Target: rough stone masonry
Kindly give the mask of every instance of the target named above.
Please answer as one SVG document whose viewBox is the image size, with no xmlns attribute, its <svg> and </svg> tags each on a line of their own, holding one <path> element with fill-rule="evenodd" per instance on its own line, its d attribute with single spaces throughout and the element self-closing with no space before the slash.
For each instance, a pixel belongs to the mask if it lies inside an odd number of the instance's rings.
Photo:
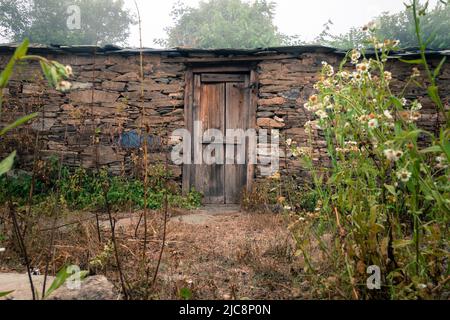
<svg viewBox="0 0 450 320">
<path fill-rule="evenodd" d="M 333 49 L 320 47 L 298 47 L 256 50 L 145 50 L 143 56 L 144 83 L 140 84 L 140 61 L 139 50 L 131 50 L 84 47 L 55 48 L 35 47 L 30 51 L 72 66 L 74 71 L 73 88 L 69 93 L 61 93 L 48 88 L 36 63 L 18 66 L 11 82 L 5 92 L 5 99 L 0 122 L 1 127 L 30 112 L 39 112 L 39 117 L 29 125 L 17 130 L 2 140 L 0 155 L 18 148 L 19 167 L 28 168 L 33 162 L 35 148 L 39 151 L 38 156 L 44 158 L 52 156 L 62 159 L 66 166 L 92 168 L 107 166 L 114 174 L 127 174 L 134 172 L 142 163 L 142 142 L 144 138 L 148 139 L 150 150 L 149 160 L 153 163 L 165 162 L 168 146 L 178 143 L 167 138 L 173 130 L 185 127 L 184 95 L 185 91 L 185 71 L 193 64 L 223 65 L 249 63 L 253 65 L 258 75 L 257 127 L 280 129 L 282 138 L 291 138 L 301 146 L 306 144 L 308 138 L 303 127 L 313 116 L 302 107 L 314 91 L 313 86 L 318 79 L 323 60 L 337 67 L 344 54 Z M 435 129 L 441 121 L 425 91 L 419 88 L 414 88 L 405 93 L 409 99 L 419 98 L 424 107 L 421 125 L 430 130 Z M 411 66 L 392 58 L 388 68 L 394 76 L 392 83 L 393 91 L 400 90 L 411 73 Z M 450 67 L 447 61 L 439 78 L 440 93 L 448 106 L 450 94 Z M 314 149 L 315 161 L 324 166 L 328 164 L 325 142 L 319 132 L 316 136 Z M 290 167 L 291 173 L 301 173 L 301 163 L 282 149 L 281 167 Z M 0 66 L 5 66 L 13 51 L 13 47 L 0 47 Z M 435 52 L 429 57 L 432 64 L 437 65 L 445 52 Z M 182 167 L 169 164 L 176 180 L 180 181 Z"/>
</svg>

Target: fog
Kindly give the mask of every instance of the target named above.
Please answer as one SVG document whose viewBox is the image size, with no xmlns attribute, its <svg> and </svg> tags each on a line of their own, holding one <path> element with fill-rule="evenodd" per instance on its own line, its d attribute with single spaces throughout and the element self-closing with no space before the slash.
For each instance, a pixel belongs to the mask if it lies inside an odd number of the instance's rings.
<svg viewBox="0 0 450 320">
<path fill-rule="evenodd" d="M 345 33 L 352 27 L 361 27 L 383 12 L 395 13 L 404 10 L 404 0 L 272 0 L 276 5 L 276 9 L 274 22 L 281 33 L 291 36 L 298 36 L 301 40 L 306 42 L 311 41 L 320 34 L 329 19 L 333 23 L 331 31 L 334 35 Z M 167 37 L 164 29 L 174 24 L 170 13 L 178 0 L 158 0 L 154 1 L 144 0 L 136 0 L 141 12 L 142 22 L 143 46 L 153 48 L 161 48 L 154 40 Z M 130 37 L 127 42 L 127 46 L 134 47 L 139 47 L 139 29 L 137 24 L 131 27 Z M 132 13 L 136 14 L 136 8 L 134 0 L 124 0 L 126 8 Z M 201 0 L 182 0 L 187 5 L 196 8 Z M 439 0 L 430 0 L 430 7 L 435 5 Z M 8 42 L 8 39 L 0 36 L 0 43 Z"/>
<path fill-rule="evenodd" d="M 344 33 L 352 27 L 357 27 L 362 26 L 384 11 L 392 13 L 398 12 L 404 9 L 404 0 L 347 0 L 343 1 L 335 0 L 274 0 L 277 5 L 275 23 L 281 32 L 288 35 L 299 35 L 302 40 L 307 41 L 313 40 L 323 29 L 323 25 L 330 19 L 333 23 L 333 33 Z M 156 38 L 161 38 L 165 37 L 164 28 L 173 24 L 170 14 L 173 6 L 178 0 L 151 1 L 147 0 L 137 0 L 142 15 L 143 41 L 144 46 L 149 47 L 159 47 L 152 41 Z M 132 46 L 139 46 L 139 37 L 138 26 L 132 27 L 132 33 L 128 43 Z M 125 0 L 127 7 L 135 13 L 134 0 Z M 197 6 L 200 0 L 185 0 L 184 2 L 190 6 Z M 432 0 L 430 4 L 435 5 L 438 0 Z"/>
</svg>

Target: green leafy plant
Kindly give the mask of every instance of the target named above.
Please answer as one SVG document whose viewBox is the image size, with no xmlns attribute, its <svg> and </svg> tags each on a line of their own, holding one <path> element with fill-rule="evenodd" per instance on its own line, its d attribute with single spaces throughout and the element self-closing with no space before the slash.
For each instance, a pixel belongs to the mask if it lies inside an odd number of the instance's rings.
<svg viewBox="0 0 450 320">
<path fill-rule="evenodd" d="M 56 275 L 56 276 L 54 280 L 46 292 L 44 297 L 42 298 L 45 299 L 49 297 L 49 296 L 67 282 L 71 278 L 75 278 L 80 280 L 80 281 L 84 279 L 88 276 L 89 272 L 87 271 L 80 271 L 76 273 L 74 273 L 70 272 L 70 267 L 68 266 L 64 266 Z"/>
<path fill-rule="evenodd" d="M 7 87 L 13 73 L 16 63 L 27 61 L 38 61 L 46 78 L 51 86 L 61 91 L 68 91 L 72 84 L 66 80 L 72 75 L 72 68 L 69 66 L 64 66 L 57 62 L 48 60 L 40 56 L 32 55 L 27 55 L 29 40 L 25 39 L 17 48 L 5 68 L 0 74 L 0 119 L 2 115 L 2 109 L 4 89 Z M 31 275 L 30 266 L 30 261 L 27 253 L 27 249 L 24 240 L 24 235 L 21 233 L 13 202 L 9 196 L 9 213 L 14 225 L 14 232 L 18 240 L 27 269 L 28 276 L 32 293 L 33 301 L 37 297 Z M 10 131 L 28 122 L 36 117 L 38 113 L 34 113 L 22 117 L 0 130 L 0 139 Z M 13 166 L 17 151 L 13 151 L 9 156 L 0 162 L 0 178 L 10 171 Z"/>
<path fill-rule="evenodd" d="M 425 53 L 426 41 L 422 40 L 420 30 L 420 18 L 426 11 L 414 0 L 410 7 L 415 18 L 415 26 L 421 49 L 421 59 L 404 61 L 422 68 L 414 67 L 405 88 L 397 95 L 392 92 L 390 84 L 393 76 L 387 65 L 389 53 L 398 47 L 398 41 L 377 39 L 375 29 L 368 29 L 366 36 L 376 50 L 374 56 L 366 56 L 364 51 L 354 50 L 349 52 L 337 71 L 324 61 L 321 79 L 315 86 L 317 93 L 311 96 L 305 108 L 316 115 L 316 119 L 307 123 L 304 128 L 310 135 L 310 146 L 304 147 L 292 146 L 292 152 L 302 158 L 303 164 L 311 172 L 318 201 L 315 212 L 303 212 L 299 220 L 291 225 L 301 253 L 305 256 L 307 270 L 317 275 L 317 285 L 324 295 L 334 290 L 342 293 L 345 298 L 359 298 L 425 299 L 435 296 L 446 283 L 448 274 L 448 228 L 450 208 L 450 191 L 448 180 L 450 173 L 450 142 L 449 120 L 440 97 L 436 78 L 445 62 L 444 58 L 435 70 L 431 70 Z M 436 132 L 429 132 L 421 128 L 418 123 L 421 117 L 422 103 L 417 100 L 408 101 L 403 95 L 407 88 L 416 85 L 426 89 L 436 108 L 435 112 L 440 113 L 446 121 Z M 313 239 L 320 243 L 325 243 L 322 235 L 335 234 L 334 240 L 329 247 L 321 246 L 333 271 L 331 277 L 340 281 L 330 281 L 319 272 L 320 267 L 311 262 L 308 243 Z M 314 145 L 313 133 L 318 130 L 324 131 L 332 167 L 324 176 L 318 169 L 311 156 Z M 369 291 L 365 285 L 367 277 L 366 270 L 371 264 L 380 267 L 383 275 L 383 285 L 380 291 Z M 418 82 L 423 71 L 429 79 L 425 84 Z"/>
<path fill-rule="evenodd" d="M 182 3 L 178 3 L 173 7 L 172 16 L 175 24 L 167 29 L 167 39 L 160 39 L 156 41 L 163 46 L 168 47 L 222 48 L 249 48 L 279 46 L 291 39 L 287 36 L 281 34 L 273 23 L 275 7 L 275 3 L 265 0 L 258 0 L 250 3 L 240 0 L 210 0 L 200 2 L 199 8 L 187 7 Z"/>
<path fill-rule="evenodd" d="M 17 48 L 15 52 L 3 71 L 0 73 L 0 118 L 2 113 L 3 91 L 7 86 L 13 73 L 14 67 L 17 62 L 26 61 L 39 61 L 43 72 L 47 79 L 50 86 L 54 87 L 59 90 L 64 91 L 68 90 L 71 86 L 70 82 L 66 81 L 72 74 L 72 68 L 69 66 L 64 66 L 55 61 L 50 61 L 42 57 L 38 56 L 27 55 L 29 43 L 28 39 L 26 39 Z M 22 117 L 10 124 L 0 130 L 0 138 L 10 131 L 28 122 L 36 117 L 38 113 L 34 113 Z M 16 154 L 14 151 L 7 158 L 0 162 L 0 177 L 12 168 Z"/>
<path fill-rule="evenodd" d="M 82 210 L 102 210 L 105 203 L 103 185 L 106 181 L 109 186 L 107 194 L 109 203 L 114 210 L 118 210 L 130 208 L 137 209 L 144 209 L 144 183 L 137 179 L 131 179 L 109 175 L 105 169 L 90 172 L 83 168 L 77 168 L 74 172 L 64 167 L 59 181 L 54 172 L 59 164 L 47 163 L 41 165 L 42 171 L 35 180 L 33 199 L 32 203 L 36 212 L 49 212 L 48 208 L 54 201 L 53 197 L 56 189 L 60 187 L 60 202 L 69 209 Z M 155 210 L 163 207 L 165 194 L 168 194 L 168 201 L 171 206 L 188 209 L 193 209 L 201 207 L 202 195 L 194 190 L 183 196 L 177 188 L 171 190 L 165 189 L 165 181 L 171 179 L 171 174 L 159 169 L 150 171 L 148 180 L 150 187 L 147 193 L 147 208 Z M 21 206 L 26 206 L 32 182 L 32 176 L 26 173 L 17 173 L 7 178 L 0 176 L 0 203 L 5 203 L 11 198 Z"/>
<path fill-rule="evenodd" d="M 181 288 L 179 291 L 179 295 L 182 300 L 191 300 L 193 295 L 192 292 L 189 288 Z"/>
<path fill-rule="evenodd" d="M 15 291 L 8 291 L 6 292 L 0 292 L 0 298 L 5 297 L 9 295 Z"/>
</svg>

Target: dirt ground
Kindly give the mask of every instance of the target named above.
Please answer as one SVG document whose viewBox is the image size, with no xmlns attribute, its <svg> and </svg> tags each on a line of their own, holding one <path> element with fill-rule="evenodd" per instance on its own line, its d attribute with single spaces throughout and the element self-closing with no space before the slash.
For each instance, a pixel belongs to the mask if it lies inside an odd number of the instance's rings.
<svg viewBox="0 0 450 320">
<path fill-rule="evenodd" d="M 302 275 L 303 265 L 301 258 L 295 256 L 295 246 L 286 226 L 286 220 L 280 215 L 242 213 L 239 209 L 215 207 L 194 212 L 172 212 L 167 225 L 166 242 L 156 282 L 152 283 L 161 247 L 162 240 L 163 212 L 150 212 L 148 216 L 146 265 L 142 257 L 144 227 L 142 223 L 136 234 L 136 228 L 140 213 L 126 214 L 115 214 L 116 228 L 121 265 L 127 284 L 130 296 L 136 299 L 148 298 L 153 299 L 178 299 L 182 298 L 201 299 L 307 299 L 307 279 Z M 73 222 L 59 221 L 51 267 L 51 272 L 57 271 L 58 267 L 68 263 L 77 264 L 83 269 L 89 269 L 91 273 L 104 274 L 120 289 L 118 268 L 112 250 L 104 246 L 111 237 L 109 222 L 103 215 L 100 222 L 102 242 L 99 242 L 95 219 L 90 218 L 86 219 L 86 214 L 81 214 Z M 33 265 L 43 272 L 50 231 L 44 229 L 49 224 L 41 222 L 39 236 L 31 235 L 28 244 Z M 0 272 L 23 271 L 17 257 L 10 253 L 0 261 Z"/>
</svg>

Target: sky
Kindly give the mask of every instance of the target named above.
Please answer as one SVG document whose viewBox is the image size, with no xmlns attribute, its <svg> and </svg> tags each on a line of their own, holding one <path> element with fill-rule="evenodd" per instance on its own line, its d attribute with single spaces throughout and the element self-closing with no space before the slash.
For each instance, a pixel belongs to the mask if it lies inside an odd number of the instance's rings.
<svg viewBox="0 0 450 320">
<path fill-rule="evenodd" d="M 361 27 L 381 13 L 387 11 L 393 13 L 403 10 L 405 0 L 273 0 L 277 5 L 275 23 L 281 32 L 288 35 L 299 35 L 303 41 L 313 40 L 323 30 L 323 26 L 329 19 L 334 23 L 332 32 L 336 34 L 344 33 L 352 27 Z M 152 40 L 165 37 L 164 29 L 173 23 L 170 14 L 173 6 L 178 0 L 158 0 L 154 1 L 144 0 L 137 0 L 141 12 L 143 35 L 143 46 L 156 48 L 160 47 Z M 139 47 L 139 36 L 138 27 L 134 26 L 129 41 L 129 46 Z M 136 10 L 133 0 L 125 0 L 126 6 L 135 13 Z M 196 7 L 200 0 L 185 0 L 186 5 Z M 433 0 L 431 4 L 435 4 L 438 0 Z"/>
<path fill-rule="evenodd" d="M 275 24 L 281 33 L 292 36 L 297 35 L 305 42 L 313 40 L 323 29 L 324 24 L 330 19 L 333 23 L 331 31 L 335 35 L 345 33 L 352 27 L 361 27 L 383 12 L 395 13 L 404 10 L 404 3 L 409 0 L 271 0 L 276 3 Z M 165 28 L 174 24 L 170 14 L 173 7 L 179 0 L 136 0 L 141 12 L 143 40 L 143 47 L 158 48 L 161 47 L 153 41 L 156 39 L 166 38 Z M 139 47 L 139 30 L 137 24 L 131 28 L 131 34 L 127 45 L 131 47 Z M 136 13 L 136 8 L 133 0 L 124 0 L 126 6 L 131 12 Z M 187 5 L 196 8 L 201 0 L 182 0 Z M 430 7 L 434 7 L 438 0 L 430 0 Z M 8 40 L 0 37 L 0 43 Z"/>
</svg>

